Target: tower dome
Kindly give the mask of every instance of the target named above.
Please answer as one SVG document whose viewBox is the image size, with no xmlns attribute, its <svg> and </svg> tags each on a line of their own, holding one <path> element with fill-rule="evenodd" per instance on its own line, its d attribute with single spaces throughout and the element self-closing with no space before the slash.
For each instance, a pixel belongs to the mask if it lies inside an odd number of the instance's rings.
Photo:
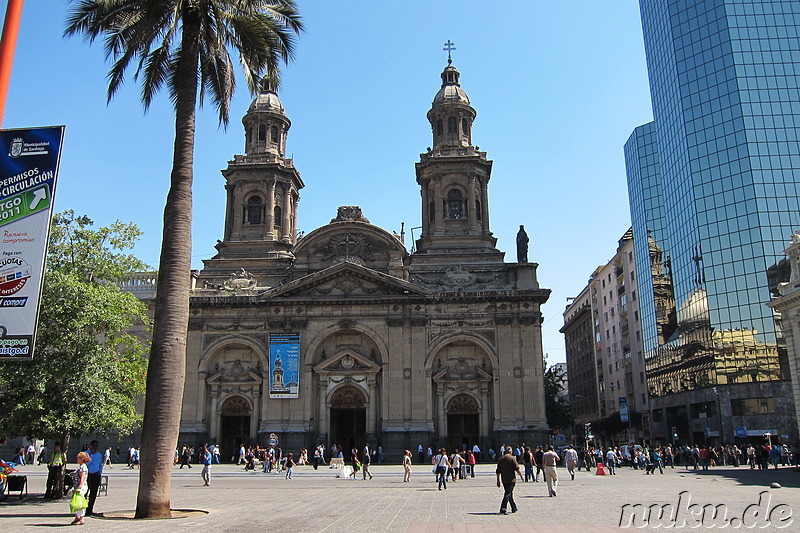
<svg viewBox="0 0 800 533">
<path fill-rule="evenodd" d="M 470 102 L 469 98 L 465 91 L 460 87 L 459 80 L 460 74 L 455 67 L 449 64 L 441 74 L 442 80 L 442 86 L 435 96 L 432 105 L 435 106 L 447 103 L 463 104 L 469 106 Z"/>
<path fill-rule="evenodd" d="M 242 120 L 245 128 L 246 141 L 245 150 L 246 155 L 265 155 L 283 158 L 285 154 L 287 132 L 292 124 L 286 115 L 283 105 L 268 79 L 264 78 L 261 83 L 261 90 L 252 102 Z"/>
<path fill-rule="evenodd" d="M 448 50 L 455 49 L 448 46 L 449 40 L 445 48 L 448 52 L 448 64 L 441 73 L 442 85 L 433 100 L 431 110 L 426 114 L 432 129 L 434 150 L 445 148 L 464 148 L 472 146 L 472 124 L 476 116 L 476 112 L 470 104 L 470 100 L 467 94 L 461 87 L 459 82 L 460 74 L 453 64 Z"/>
<path fill-rule="evenodd" d="M 277 94 L 270 89 L 263 90 L 256 96 L 256 97 L 248 108 L 248 113 L 259 112 L 257 111 L 276 113 L 285 116 L 285 109 Z"/>
</svg>

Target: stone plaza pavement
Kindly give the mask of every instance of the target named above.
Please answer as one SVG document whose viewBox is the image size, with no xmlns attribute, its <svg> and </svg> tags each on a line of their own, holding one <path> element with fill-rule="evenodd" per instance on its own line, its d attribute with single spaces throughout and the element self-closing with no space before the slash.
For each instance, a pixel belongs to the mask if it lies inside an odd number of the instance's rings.
<svg viewBox="0 0 800 533">
<path fill-rule="evenodd" d="M 678 504 L 681 491 L 688 491 L 692 504 L 726 504 L 729 516 L 740 516 L 749 505 L 759 503 L 760 493 L 767 491 L 771 508 L 784 503 L 797 513 L 794 523 L 783 529 L 768 526 L 757 531 L 800 531 L 800 474 L 789 468 L 765 472 L 723 467 L 705 473 L 682 468 L 666 469 L 665 475 L 645 475 L 640 471 L 622 467 L 616 476 L 596 476 L 583 470 L 573 482 L 561 467 L 558 497 L 547 497 L 546 483 L 518 483 L 514 494 L 520 512 L 503 516 L 498 514 L 502 491 L 495 486 L 494 465 L 478 465 L 475 478 L 448 484 L 447 490 L 438 491 L 430 466 L 415 465 L 411 483 L 403 483 L 401 466 L 372 466 L 373 480 L 336 479 L 334 471 L 324 466 L 315 472 L 311 466 L 296 467 L 293 480 L 284 480 L 284 474 L 249 472 L 232 465 L 214 465 L 211 487 L 202 487 L 201 466 L 172 470 L 172 508 L 204 510 L 208 513 L 190 513 L 169 520 L 135 521 L 125 515 L 135 507 L 138 472 L 119 466 L 109 470 L 109 495 L 99 497 L 94 510 L 106 514 L 105 518 L 87 518 L 86 530 L 142 533 L 200 527 L 209 532 L 375 532 L 379 531 L 420 533 L 465 532 L 573 533 L 618 531 L 623 504 Z M 29 495 L 24 500 L 12 495 L 0 504 L 0 527 L 4 532 L 39 531 L 49 527 L 66 526 L 71 521 L 66 500 L 55 502 L 42 500 L 46 476 L 45 466 L 21 467 L 20 474 L 28 475 Z M 772 482 L 779 482 L 784 488 L 769 489 Z"/>
</svg>

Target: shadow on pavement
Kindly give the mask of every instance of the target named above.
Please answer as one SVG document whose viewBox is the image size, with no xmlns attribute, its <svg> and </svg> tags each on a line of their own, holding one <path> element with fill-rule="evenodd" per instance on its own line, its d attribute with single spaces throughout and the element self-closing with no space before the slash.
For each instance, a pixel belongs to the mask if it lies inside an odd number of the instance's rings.
<svg viewBox="0 0 800 533">
<path fill-rule="evenodd" d="M 28 518 L 36 518 L 55 517 L 74 518 L 74 515 L 68 512 L 64 512 L 62 513 L 40 513 L 0 514 L 0 519 L 7 518 L 17 518 L 21 517 Z"/>
<path fill-rule="evenodd" d="M 761 470 L 744 467 L 735 468 L 731 467 L 721 467 L 717 468 L 712 468 L 706 471 L 689 469 L 680 471 L 680 475 L 701 477 L 706 476 L 716 476 L 737 481 L 740 485 L 769 487 L 771 483 L 776 482 L 785 488 L 800 488 L 800 471 L 792 467 L 785 467 L 777 469 Z"/>
</svg>

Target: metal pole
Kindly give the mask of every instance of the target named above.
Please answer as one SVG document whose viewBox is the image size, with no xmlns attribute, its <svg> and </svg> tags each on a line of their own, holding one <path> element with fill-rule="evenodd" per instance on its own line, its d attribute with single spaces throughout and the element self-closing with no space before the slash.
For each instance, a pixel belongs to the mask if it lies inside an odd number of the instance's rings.
<svg viewBox="0 0 800 533">
<path fill-rule="evenodd" d="M 14 56 L 19 27 L 24 0 L 8 0 L 7 9 L 3 29 L 2 38 L 0 38 L 0 128 L 2 125 Z"/>
</svg>

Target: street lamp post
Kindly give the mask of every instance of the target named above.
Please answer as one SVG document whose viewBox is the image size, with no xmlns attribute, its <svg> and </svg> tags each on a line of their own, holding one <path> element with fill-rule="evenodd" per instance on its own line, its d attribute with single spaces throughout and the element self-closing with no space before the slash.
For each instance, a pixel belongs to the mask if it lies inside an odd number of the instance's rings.
<svg viewBox="0 0 800 533">
<path fill-rule="evenodd" d="M 723 417 L 721 411 L 721 404 L 717 387 L 711 387 L 715 395 L 717 411 L 717 415 L 719 420 L 719 445 L 723 445 L 723 438 L 724 433 L 723 424 Z"/>
</svg>

